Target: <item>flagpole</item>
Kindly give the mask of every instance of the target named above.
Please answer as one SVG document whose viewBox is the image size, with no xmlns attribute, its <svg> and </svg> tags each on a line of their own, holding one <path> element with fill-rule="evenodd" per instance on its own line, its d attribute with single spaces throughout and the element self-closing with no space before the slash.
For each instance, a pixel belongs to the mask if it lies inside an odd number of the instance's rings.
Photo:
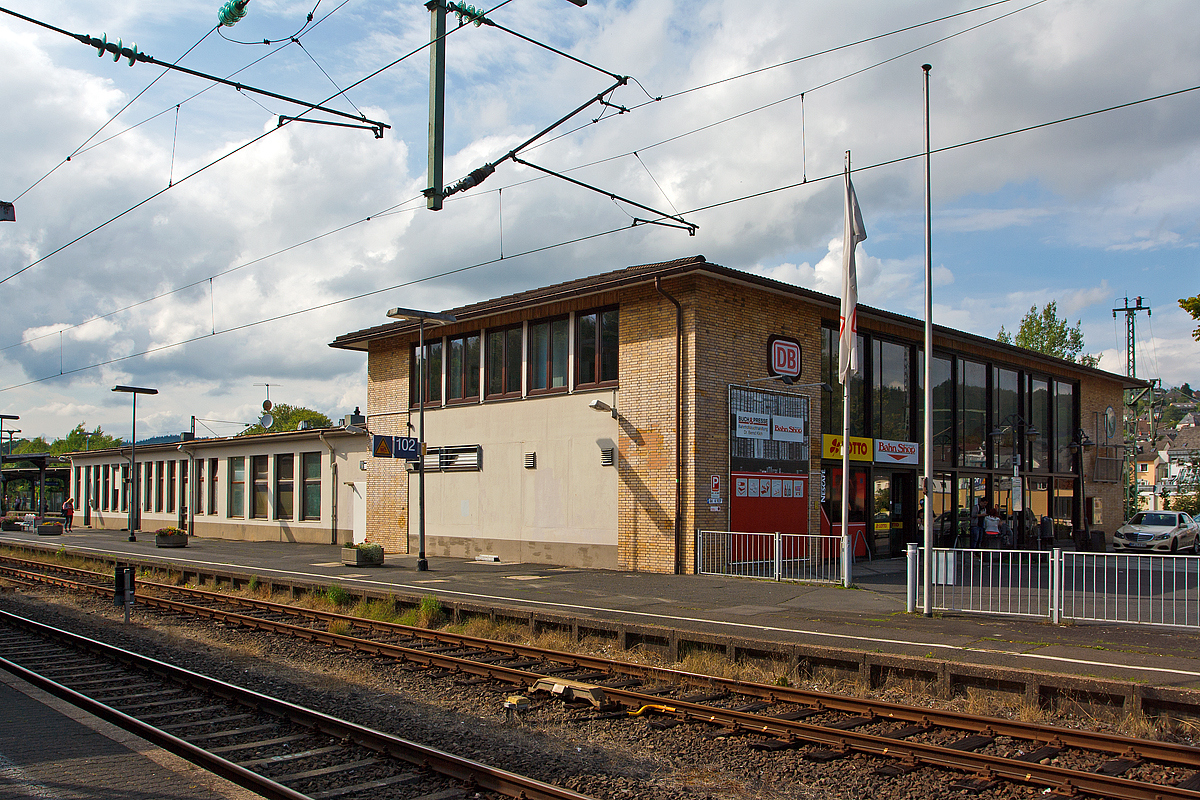
<svg viewBox="0 0 1200 800">
<path fill-rule="evenodd" d="M 843 370 L 842 378 L 843 390 L 842 482 L 841 503 L 843 579 L 843 587 L 850 588 L 852 584 L 852 550 L 849 529 L 849 497 L 850 475 L 849 467 L 850 395 L 849 390 L 850 370 Z M 844 247 L 854 248 L 856 243 L 850 231 L 852 220 L 849 192 L 847 190 L 845 224 Z M 850 150 L 845 151 L 845 170 L 846 186 L 850 187 Z M 853 324 L 847 309 L 843 308 L 846 315 L 842 320 L 843 329 Z M 853 259 L 853 251 L 843 254 L 843 260 Z M 846 305 L 847 286 L 843 285 L 843 306 Z M 839 347 L 846 348 L 846 337 L 842 336 Z M 856 335 L 851 331 L 850 338 Z M 848 279 L 844 274 L 844 283 Z"/>
<path fill-rule="evenodd" d="M 932 286 L 931 209 L 929 86 L 930 63 L 922 66 L 924 78 L 925 201 L 926 223 L 925 304 L 924 381 L 924 488 L 924 536 L 923 613 L 926 618 L 932 616 L 932 580 L 933 512 L 931 495 L 933 476 L 933 442 L 932 363 L 933 357 Z"/>
</svg>

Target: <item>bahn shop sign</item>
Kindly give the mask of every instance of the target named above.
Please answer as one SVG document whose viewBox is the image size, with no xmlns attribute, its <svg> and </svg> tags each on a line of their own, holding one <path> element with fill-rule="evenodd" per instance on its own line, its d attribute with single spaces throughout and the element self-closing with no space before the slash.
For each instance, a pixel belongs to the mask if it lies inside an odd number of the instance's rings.
<svg viewBox="0 0 1200 800">
<path fill-rule="evenodd" d="M 914 465 L 918 464 L 918 444 L 914 442 L 876 439 L 875 444 L 875 461 L 887 464 L 909 464 Z"/>
<path fill-rule="evenodd" d="M 794 338 L 772 334 L 768 339 L 769 360 L 768 365 L 768 374 L 774 377 L 798 378 L 801 372 L 802 354 L 800 343 Z"/>
<path fill-rule="evenodd" d="M 850 437 L 849 460 L 871 462 L 874 458 L 874 444 L 872 438 L 856 437 Z M 838 460 L 842 459 L 842 443 L 843 437 L 839 435 L 824 434 L 822 438 L 822 459 Z"/>
</svg>

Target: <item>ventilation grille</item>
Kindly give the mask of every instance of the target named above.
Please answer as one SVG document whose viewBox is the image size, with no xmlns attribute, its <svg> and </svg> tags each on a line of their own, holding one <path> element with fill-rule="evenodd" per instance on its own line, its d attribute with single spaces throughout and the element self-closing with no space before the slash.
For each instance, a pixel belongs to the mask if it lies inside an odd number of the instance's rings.
<svg viewBox="0 0 1200 800">
<path fill-rule="evenodd" d="M 536 469 L 537 463 L 537 456 L 535 452 L 524 453 L 524 467 L 527 469 Z"/>
<path fill-rule="evenodd" d="M 615 448 L 601 448 L 601 466 L 613 466 L 615 463 Z"/>
<path fill-rule="evenodd" d="M 482 471 L 482 445 L 467 445 L 465 446 L 427 447 L 423 460 L 425 472 L 447 472 Z M 408 469 L 411 473 L 416 471 L 416 462 L 408 462 Z"/>
</svg>

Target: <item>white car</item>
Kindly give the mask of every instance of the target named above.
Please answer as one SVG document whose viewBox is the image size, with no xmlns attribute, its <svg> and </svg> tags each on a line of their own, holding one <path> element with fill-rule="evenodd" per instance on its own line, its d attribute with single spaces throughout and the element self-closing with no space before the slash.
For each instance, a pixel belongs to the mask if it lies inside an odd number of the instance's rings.
<svg viewBox="0 0 1200 800">
<path fill-rule="evenodd" d="M 1173 553 L 1184 551 L 1195 553 L 1200 552 L 1200 525 L 1188 513 L 1173 511 L 1143 511 L 1137 513 L 1115 532 L 1113 540 L 1114 550 L 1134 550 L 1161 551 Z"/>
</svg>

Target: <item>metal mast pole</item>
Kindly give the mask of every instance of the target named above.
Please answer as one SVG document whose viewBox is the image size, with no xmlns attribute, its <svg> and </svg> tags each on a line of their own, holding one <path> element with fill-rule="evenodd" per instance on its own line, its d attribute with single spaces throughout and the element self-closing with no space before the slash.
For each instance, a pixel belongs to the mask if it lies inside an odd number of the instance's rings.
<svg viewBox="0 0 1200 800">
<path fill-rule="evenodd" d="M 924 79 L 925 203 L 925 240 L 926 244 L 925 283 L 924 402 L 923 438 L 924 446 L 924 475 L 922 492 L 924 500 L 923 520 L 924 526 L 923 615 L 927 617 L 932 616 L 932 551 L 933 547 L 932 470 L 933 452 L 932 363 L 933 357 L 931 210 L 930 131 L 929 106 L 929 77 L 931 65 L 926 63 L 922 67 Z"/>
<path fill-rule="evenodd" d="M 443 173 L 444 127 L 446 48 L 446 8 L 443 0 L 431 0 L 427 5 L 432 14 L 431 25 L 429 119 L 428 169 L 428 187 L 425 191 L 428 210 L 441 210 L 443 206 Z"/>
<path fill-rule="evenodd" d="M 423 333 L 425 321 L 422 317 L 419 322 L 419 342 L 420 358 L 418 375 L 419 409 L 419 434 L 420 438 L 418 468 L 419 492 L 419 550 L 417 566 L 417 571 L 428 571 L 428 563 L 425 551 L 425 434 L 424 415 L 425 397 L 424 388 L 425 372 L 427 367 Z"/>
</svg>

